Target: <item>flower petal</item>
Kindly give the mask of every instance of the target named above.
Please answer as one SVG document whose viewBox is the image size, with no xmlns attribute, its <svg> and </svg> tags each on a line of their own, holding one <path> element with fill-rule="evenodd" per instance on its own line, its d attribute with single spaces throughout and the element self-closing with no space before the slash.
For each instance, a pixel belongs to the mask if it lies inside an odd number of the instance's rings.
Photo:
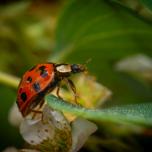
<svg viewBox="0 0 152 152">
<path fill-rule="evenodd" d="M 20 127 L 19 126 L 23 120 L 23 118 L 20 112 L 19 111 L 19 110 L 16 103 L 14 101 L 14 103 L 11 108 L 8 115 L 8 120 L 10 123 L 12 125 L 16 127 Z"/>
<path fill-rule="evenodd" d="M 93 123 L 87 120 L 81 118 L 77 118 L 72 124 L 72 147 L 71 152 L 77 152 L 84 144 L 90 135 L 96 131 L 97 129 L 97 128 L 96 124 Z"/>
</svg>

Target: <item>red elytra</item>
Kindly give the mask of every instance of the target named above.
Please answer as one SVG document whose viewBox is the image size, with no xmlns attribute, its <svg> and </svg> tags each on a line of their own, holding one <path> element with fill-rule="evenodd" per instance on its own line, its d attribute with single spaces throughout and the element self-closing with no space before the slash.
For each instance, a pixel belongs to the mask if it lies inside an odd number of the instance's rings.
<svg viewBox="0 0 152 152">
<path fill-rule="evenodd" d="M 18 88 L 17 97 L 17 102 L 16 100 L 19 109 L 23 116 L 24 117 L 28 115 L 29 113 L 34 112 L 34 108 L 38 106 L 38 104 L 40 108 L 43 105 L 44 101 L 44 96 L 48 93 L 55 89 L 57 87 L 58 87 L 57 92 L 58 97 L 60 97 L 59 95 L 60 83 L 63 79 L 64 80 L 71 86 L 71 88 L 75 95 L 76 94 L 76 90 L 74 85 L 72 81 L 69 78 L 71 74 L 79 73 L 85 71 L 85 69 L 84 65 L 78 64 L 61 64 L 49 63 L 45 63 L 43 64 L 38 64 L 26 72 L 25 73 L 22 78 Z"/>
</svg>

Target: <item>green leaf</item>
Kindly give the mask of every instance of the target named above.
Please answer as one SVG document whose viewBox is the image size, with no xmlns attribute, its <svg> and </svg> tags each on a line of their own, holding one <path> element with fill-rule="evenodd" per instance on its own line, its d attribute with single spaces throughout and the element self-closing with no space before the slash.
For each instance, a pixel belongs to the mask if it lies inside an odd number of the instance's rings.
<svg viewBox="0 0 152 152">
<path fill-rule="evenodd" d="M 64 61 L 72 63 L 84 63 L 87 59 L 92 58 L 92 62 L 87 65 L 90 72 L 94 74 L 100 82 L 112 90 L 114 95 L 112 103 L 129 103 L 141 101 L 142 102 L 147 101 L 151 101 L 152 97 L 152 90 L 148 85 L 144 83 L 134 79 L 128 75 L 117 72 L 114 68 L 114 64 L 121 59 L 134 54 L 140 53 L 144 53 L 148 55 L 152 56 L 152 47 L 151 43 L 152 37 L 152 24 L 140 18 L 137 14 L 130 10 L 116 3 L 102 0 L 72 0 L 62 13 L 59 20 L 56 35 L 56 44 L 55 51 L 57 52 L 55 56 L 49 59 L 56 61 Z"/>
<path fill-rule="evenodd" d="M 145 6 L 151 10 L 152 10 L 152 0 L 140 0 Z"/>
<path fill-rule="evenodd" d="M 83 118 L 89 119 L 97 121 L 107 121 L 112 122 L 127 123 L 131 123 L 147 125 L 152 125 L 152 103 L 139 104 L 129 105 L 124 106 L 116 107 L 105 109 L 94 109 L 96 110 L 89 109 L 68 103 L 52 95 L 50 95 L 46 97 L 46 100 L 49 105 L 50 106 L 54 109 L 64 112 L 67 112 Z"/>
</svg>

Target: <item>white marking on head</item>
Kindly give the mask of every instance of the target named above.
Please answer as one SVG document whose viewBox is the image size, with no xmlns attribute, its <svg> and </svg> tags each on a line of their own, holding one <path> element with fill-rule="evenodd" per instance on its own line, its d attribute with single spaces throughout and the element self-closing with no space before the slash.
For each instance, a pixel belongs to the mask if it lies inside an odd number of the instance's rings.
<svg viewBox="0 0 152 152">
<path fill-rule="evenodd" d="M 62 64 L 64 65 L 60 65 L 56 67 L 56 70 L 61 73 L 67 73 L 71 72 L 71 66 L 70 65 L 66 65 Z"/>
</svg>

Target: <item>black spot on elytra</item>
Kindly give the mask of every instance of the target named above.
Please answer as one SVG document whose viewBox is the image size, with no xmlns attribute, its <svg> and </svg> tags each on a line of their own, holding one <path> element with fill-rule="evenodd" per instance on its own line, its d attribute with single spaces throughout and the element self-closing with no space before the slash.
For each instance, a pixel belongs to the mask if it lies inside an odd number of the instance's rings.
<svg viewBox="0 0 152 152">
<path fill-rule="evenodd" d="M 44 66 L 40 66 L 42 67 L 39 67 L 40 72 L 40 76 L 44 78 L 47 76 L 48 76 L 48 74 L 47 70 L 44 69 L 47 67 Z"/>
<path fill-rule="evenodd" d="M 21 92 L 21 97 L 22 101 L 26 102 L 25 101 L 27 100 L 27 96 L 25 92 L 23 92 L 22 94 Z"/>
<path fill-rule="evenodd" d="M 41 89 L 39 83 L 38 84 L 37 82 L 33 84 L 33 87 L 36 92 L 39 92 Z"/>
<path fill-rule="evenodd" d="M 46 78 L 44 77 L 48 76 L 48 74 L 46 70 L 42 71 L 41 71 L 40 75 L 42 76 L 40 77 Z"/>
<path fill-rule="evenodd" d="M 27 82 L 31 83 L 32 81 L 32 77 L 29 76 L 27 79 Z"/>
<path fill-rule="evenodd" d="M 41 71 L 45 70 L 46 66 L 40 66 L 39 69 Z"/>
</svg>

